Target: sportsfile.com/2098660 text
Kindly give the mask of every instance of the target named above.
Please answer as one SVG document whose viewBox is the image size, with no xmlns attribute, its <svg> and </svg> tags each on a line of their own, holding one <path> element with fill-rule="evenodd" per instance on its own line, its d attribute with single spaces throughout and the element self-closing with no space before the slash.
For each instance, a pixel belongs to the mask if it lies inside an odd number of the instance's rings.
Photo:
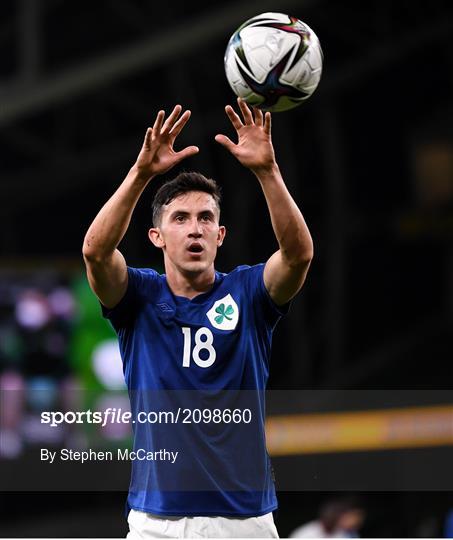
<svg viewBox="0 0 453 540">
<path fill-rule="evenodd" d="M 250 424 L 252 420 L 252 412 L 249 408 L 223 409 L 217 408 L 213 409 L 205 408 L 179 408 L 174 411 L 141 411 L 134 417 L 130 411 L 124 411 L 120 408 L 108 408 L 102 411 L 94 411 L 90 410 L 82 411 L 42 411 L 41 416 L 41 423 L 55 427 L 61 424 L 99 424 L 103 426 L 108 424 L 121 423 L 178 424 L 176 423 L 189 424 L 211 423 L 220 424 Z"/>
</svg>

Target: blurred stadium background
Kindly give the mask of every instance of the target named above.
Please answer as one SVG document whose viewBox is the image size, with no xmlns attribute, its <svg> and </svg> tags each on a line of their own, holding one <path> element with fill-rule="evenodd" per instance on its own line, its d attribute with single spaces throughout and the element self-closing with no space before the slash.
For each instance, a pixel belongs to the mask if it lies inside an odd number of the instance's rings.
<svg viewBox="0 0 453 540">
<path fill-rule="evenodd" d="M 122 514 L 128 481 L 128 466 L 114 471 L 124 490 L 109 482 L 113 472 L 103 466 L 73 488 L 76 477 L 55 478 L 57 469 L 43 469 L 35 454 L 41 446 L 129 444 L 127 432 L 93 433 L 72 429 L 56 435 L 39 424 L 39 411 L 122 403 L 121 371 L 111 329 L 103 320 L 84 278 L 81 255 L 83 236 L 95 214 L 125 176 L 158 109 L 180 103 L 194 112 L 179 144 L 198 144 L 202 152 L 183 166 L 216 178 L 223 188 L 223 221 L 229 230 L 227 240 L 219 254 L 217 268 L 222 271 L 265 260 L 276 247 L 263 196 L 255 180 L 212 140 L 216 133 L 231 131 L 222 107 L 234 100 L 223 73 L 223 54 L 229 36 L 242 21 L 263 11 L 286 11 L 307 22 L 319 35 L 325 56 L 324 74 L 316 94 L 302 107 L 273 117 L 273 140 L 284 179 L 307 219 L 315 242 L 315 257 L 305 289 L 275 333 L 270 389 L 292 392 L 269 409 L 269 444 L 276 471 L 280 505 L 276 520 L 281 536 L 315 517 L 321 503 L 334 493 L 360 493 L 366 513 L 362 536 L 442 536 L 446 513 L 453 507 L 451 460 L 453 440 L 451 364 L 453 340 L 453 4 L 445 0 L 426 2 L 293 0 L 161 2 L 138 0 L 2 0 L 0 7 L 0 363 L 1 414 L 0 437 L 0 536 L 125 536 L 126 524 Z M 152 196 L 160 179 L 145 192 L 121 248 L 130 265 L 163 268 L 160 254 L 147 241 Z"/>
</svg>

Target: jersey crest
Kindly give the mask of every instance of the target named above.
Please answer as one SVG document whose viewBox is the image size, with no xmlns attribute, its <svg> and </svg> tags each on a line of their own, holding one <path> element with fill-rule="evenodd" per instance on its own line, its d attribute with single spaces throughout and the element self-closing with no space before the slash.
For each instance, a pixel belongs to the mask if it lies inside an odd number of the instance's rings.
<svg viewBox="0 0 453 540">
<path fill-rule="evenodd" d="M 230 293 L 221 299 L 216 301 L 211 308 L 206 314 L 212 326 L 217 329 L 226 331 L 235 329 L 237 325 L 239 317 L 239 309 L 237 304 Z"/>
</svg>

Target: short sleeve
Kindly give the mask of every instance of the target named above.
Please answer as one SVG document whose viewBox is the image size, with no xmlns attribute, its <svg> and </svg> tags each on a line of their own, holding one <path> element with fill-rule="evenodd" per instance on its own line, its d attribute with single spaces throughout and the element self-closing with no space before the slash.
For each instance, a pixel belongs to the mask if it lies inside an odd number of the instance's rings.
<svg viewBox="0 0 453 540">
<path fill-rule="evenodd" d="M 155 271 L 151 269 L 140 269 L 127 267 L 128 277 L 128 284 L 127 289 L 123 297 L 115 307 L 111 308 L 107 308 L 101 303 L 102 316 L 110 321 L 115 330 L 129 326 L 133 323 L 137 315 L 146 301 L 151 301 L 158 291 L 159 283 L 159 274 Z"/>
<path fill-rule="evenodd" d="M 263 278 L 265 263 L 261 263 L 254 266 L 249 267 L 248 272 L 248 285 L 250 294 L 254 301 L 254 304 L 261 310 L 265 320 L 272 328 L 275 326 L 280 318 L 288 313 L 292 302 L 290 301 L 280 307 L 274 302 L 265 286 Z"/>
</svg>

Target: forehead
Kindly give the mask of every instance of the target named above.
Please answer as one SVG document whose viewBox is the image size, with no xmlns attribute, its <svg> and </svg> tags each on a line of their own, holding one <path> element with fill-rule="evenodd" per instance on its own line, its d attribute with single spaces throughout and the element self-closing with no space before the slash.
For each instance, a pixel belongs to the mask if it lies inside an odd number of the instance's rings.
<svg viewBox="0 0 453 540">
<path fill-rule="evenodd" d="M 192 191 L 180 195 L 176 197 L 168 204 L 163 206 L 164 214 L 169 214 L 174 211 L 178 210 L 190 213 L 198 213 L 202 211 L 210 210 L 215 213 L 218 213 L 218 209 L 213 196 L 205 192 L 196 191 Z"/>
</svg>

